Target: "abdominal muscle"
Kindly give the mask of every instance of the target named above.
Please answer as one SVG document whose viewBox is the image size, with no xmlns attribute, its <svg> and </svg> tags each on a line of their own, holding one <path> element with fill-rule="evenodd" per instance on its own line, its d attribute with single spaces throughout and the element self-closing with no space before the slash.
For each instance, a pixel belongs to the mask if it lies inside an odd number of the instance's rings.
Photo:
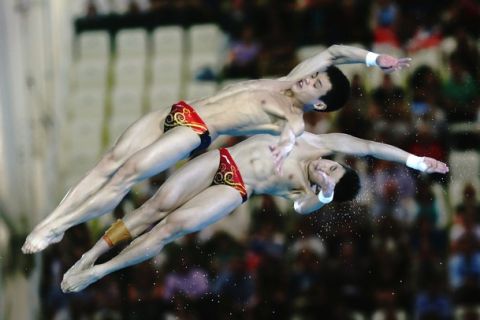
<svg viewBox="0 0 480 320">
<path fill-rule="evenodd" d="M 276 173 L 272 155 L 269 149 L 269 145 L 272 145 L 279 138 L 265 135 L 260 135 L 229 148 L 233 156 L 242 175 L 243 181 L 257 194 L 266 194 L 280 196 L 290 198 L 290 194 L 295 190 L 302 189 L 303 185 L 302 181 L 303 177 L 303 173 L 297 160 L 292 158 L 285 161 L 282 174 L 280 175 Z"/>
</svg>

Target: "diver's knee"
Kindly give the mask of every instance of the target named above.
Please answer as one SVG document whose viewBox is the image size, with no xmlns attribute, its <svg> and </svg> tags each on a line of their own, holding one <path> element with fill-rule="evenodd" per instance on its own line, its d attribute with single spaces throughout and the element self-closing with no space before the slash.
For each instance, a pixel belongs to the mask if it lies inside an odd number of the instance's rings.
<svg viewBox="0 0 480 320">
<path fill-rule="evenodd" d="M 114 181 L 119 181 L 117 180 L 123 181 L 136 178 L 139 174 L 139 172 L 137 164 L 132 161 L 128 161 L 122 165 L 117 172 L 114 177 Z"/>
<path fill-rule="evenodd" d="M 158 192 L 152 200 L 154 203 L 155 210 L 163 212 L 173 210 L 180 205 L 180 201 L 182 193 L 180 189 L 173 185 L 164 184 L 158 191 Z"/>
<path fill-rule="evenodd" d="M 116 156 L 114 151 L 110 150 L 105 154 L 104 155 L 96 167 L 97 172 L 102 175 L 107 176 L 112 174 L 121 165 L 120 160 L 120 159 L 117 155 Z"/>
</svg>

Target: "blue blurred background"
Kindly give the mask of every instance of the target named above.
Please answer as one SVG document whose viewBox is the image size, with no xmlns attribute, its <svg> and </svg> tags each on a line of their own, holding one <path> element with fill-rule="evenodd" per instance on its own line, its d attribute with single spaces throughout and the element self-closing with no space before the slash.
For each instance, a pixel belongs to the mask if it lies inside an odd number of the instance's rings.
<svg viewBox="0 0 480 320">
<path fill-rule="evenodd" d="M 480 319 L 480 159 L 479 155 L 480 111 L 479 70 L 480 0 L 284 0 L 196 0 L 168 1 L 164 0 L 28 1 L 5 0 L 0 6 L 0 319 L 399 319 Z M 63 294 L 59 286 L 63 273 L 90 248 L 114 220 L 142 204 L 175 168 L 136 187 L 112 214 L 69 230 L 62 242 L 33 257 L 23 256 L 19 249 L 27 233 L 56 206 L 70 186 L 80 179 L 131 122 L 152 109 L 167 108 L 180 99 L 187 100 L 213 94 L 227 84 L 258 77 L 274 77 L 286 74 L 299 62 L 335 44 L 344 44 L 413 59 L 410 69 L 389 75 L 363 65 L 340 66 L 351 81 L 351 98 L 342 112 L 305 114 L 306 130 L 315 133 L 342 132 L 362 138 L 389 143 L 421 156 L 429 156 L 449 163 L 450 172 L 448 176 L 420 174 L 401 165 L 370 159 L 338 158 L 360 171 L 363 190 L 354 202 L 329 206 L 310 216 L 296 216 L 289 202 L 271 197 L 254 197 L 222 222 L 171 244 L 155 259 L 112 274 L 77 294 Z M 233 144 L 242 139 L 224 138 L 220 143 Z"/>
</svg>

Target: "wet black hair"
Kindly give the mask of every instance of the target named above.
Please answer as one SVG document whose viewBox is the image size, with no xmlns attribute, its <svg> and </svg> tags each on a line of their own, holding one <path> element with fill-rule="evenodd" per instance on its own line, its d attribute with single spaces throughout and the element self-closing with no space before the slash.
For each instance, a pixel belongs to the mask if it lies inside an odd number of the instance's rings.
<svg viewBox="0 0 480 320">
<path fill-rule="evenodd" d="M 357 172 L 351 168 L 345 165 L 341 165 L 345 168 L 345 173 L 336 184 L 334 190 L 334 195 L 333 202 L 344 202 L 352 200 L 356 197 L 359 192 L 360 188 L 361 188 L 360 179 Z"/>
<path fill-rule="evenodd" d="M 328 112 L 335 111 L 343 107 L 346 103 L 349 98 L 350 94 L 350 83 L 347 77 L 343 73 L 341 70 L 334 66 L 327 67 L 326 73 L 333 87 L 325 94 L 318 98 L 326 104 L 327 108 L 319 111 L 324 112 Z"/>
</svg>

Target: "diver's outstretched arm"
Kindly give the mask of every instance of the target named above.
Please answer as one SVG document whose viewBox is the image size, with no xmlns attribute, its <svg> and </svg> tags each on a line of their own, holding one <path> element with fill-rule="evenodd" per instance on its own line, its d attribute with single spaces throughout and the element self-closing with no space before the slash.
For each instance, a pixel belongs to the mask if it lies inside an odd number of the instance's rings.
<svg viewBox="0 0 480 320">
<path fill-rule="evenodd" d="M 280 80 L 297 80 L 302 79 L 316 72 L 320 72 L 325 71 L 328 67 L 333 65 L 348 64 L 362 63 L 368 66 L 377 66 L 383 71 L 388 73 L 409 67 L 410 58 L 398 58 L 385 54 L 378 54 L 356 47 L 341 45 L 332 45 L 329 48 L 306 60 L 297 65 L 287 76 L 280 78 Z"/>
<path fill-rule="evenodd" d="M 444 163 L 435 159 L 427 157 L 419 157 L 394 146 L 386 144 L 358 138 L 347 134 L 339 133 L 316 135 L 305 132 L 302 137 L 306 142 L 314 147 L 329 149 L 332 153 L 336 152 L 358 156 L 372 156 L 379 159 L 406 164 L 408 166 L 417 170 L 429 173 L 439 173 L 446 174 L 449 170 L 448 166 Z"/>
</svg>

